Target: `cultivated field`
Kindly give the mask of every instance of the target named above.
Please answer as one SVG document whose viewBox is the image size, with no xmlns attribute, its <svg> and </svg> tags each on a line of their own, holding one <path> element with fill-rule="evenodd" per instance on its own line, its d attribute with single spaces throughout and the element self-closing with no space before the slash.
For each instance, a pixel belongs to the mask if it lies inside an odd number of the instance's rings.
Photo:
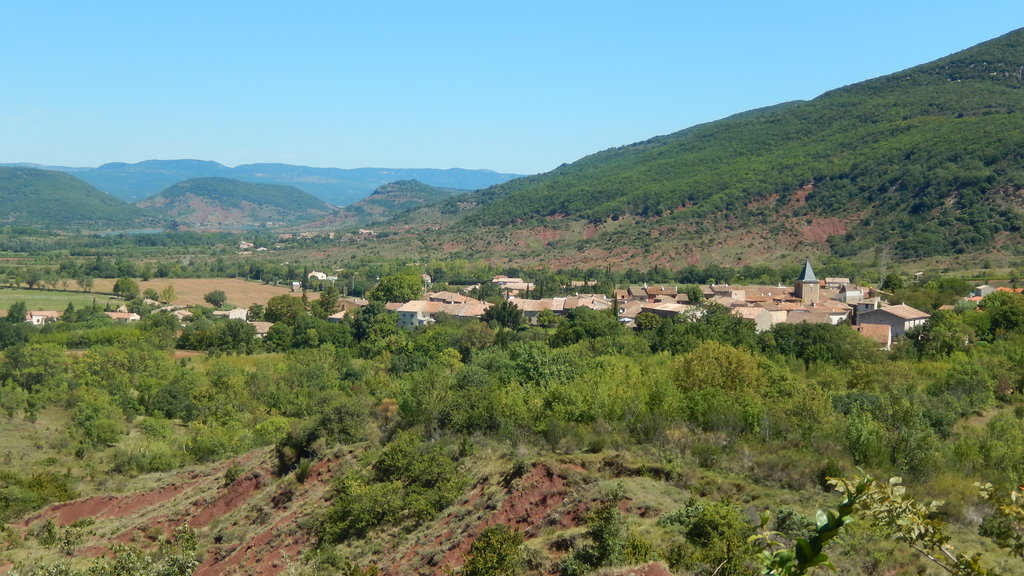
<svg viewBox="0 0 1024 576">
<path fill-rule="evenodd" d="M 120 300 L 114 299 L 105 294 L 88 293 L 75 291 L 69 291 L 29 289 L 0 288 L 0 310 L 6 311 L 14 302 L 24 301 L 28 310 L 50 310 L 62 312 L 66 309 L 69 302 L 74 304 L 76 308 L 88 307 L 94 303 L 99 306 L 104 306 L 109 302 L 115 302 L 115 307 L 124 303 Z"/>
<path fill-rule="evenodd" d="M 207 305 L 203 299 L 204 295 L 215 290 L 223 290 L 227 296 L 227 304 L 246 308 L 254 304 L 264 304 L 272 297 L 283 294 L 291 294 L 290 288 L 279 286 L 273 286 L 237 278 L 202 278 L 174 279 L 162 278 L 139 282 L 140 290 L 144 291 L 148 288 L 153 288 L 159 293 L 169 284 L 173 285 L 175 293 L 173 304 L 182 306 Z M 111 293 L 115 279 L 95 279 L 93 291 Z M 309 293 L 309 299 L 315 299 L 315 293 Z"/>
</svg>

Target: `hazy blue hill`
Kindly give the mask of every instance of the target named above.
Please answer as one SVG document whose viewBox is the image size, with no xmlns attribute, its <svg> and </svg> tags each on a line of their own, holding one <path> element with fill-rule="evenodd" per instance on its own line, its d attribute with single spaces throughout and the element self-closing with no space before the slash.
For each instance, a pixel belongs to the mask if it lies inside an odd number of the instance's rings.
<svg viewBox="0 0 1024 576">
<path fill-rule="evenodd" d="M 364 168 L 353 169 L 317 168 L 279 164 L 252 164 L 235 167 L 233 177 L 243 180 L 294 185 L 332 204 L 341 206 L 350 204 L 367 197 L 380 186 L 399 180 L 417 180 L 434 187 L 473 190 L 484 188 L 515 178 L 516 174 L 504 174 L 488 170 L 448 169 L 410 169 Z"/>
<path fill-rule="evenodd" d="M 231 169 L 215 162 L 195 160 L 149 160 L 133 164 L 116 162 L 105 164 L 97 168 L 79 168 L 72 171 L 75 175 L 99 189 L 130 202 L 141 200 L 159 192 L 178 182 L 191 178 L 216 176 L 225 177 L 230 175 Z"/>
<path fill-rule="evenodd" d="M 138 203 L 139 207 L 175 220 L 179 224 L 201 227 L 242 227 L 272 225 L 289 225 L 322 218 L 333 211 L 333 207 L 296 187 L 246 182 L 225 178 L 207 177 L 186 180 L 175 184 L 159 194 Z"/>
<path fill-rule="evenodd" d="M 137 208 L 97 189 L 69 174 L 54 171 L 23 167 L 0 167 L 0 223 L 24 226 L 36 226 L 51 229 L 78 228 L 94 230 L 152 225 Z"/>
<path fill-rule="evenodd" d="M 148 160 L 133 164 L 114 162 L 95 168 L 52 167 L 51 169 L 72 173 L 95 187 L 128 201 L 142 200 L 160 192 L 177 182 L 200 177 L 220 177 L 257 183 L 295 186 L 333 205 L 350 204 L 368 196 L 379 186 L 398 180 L 417 180 L 436 187 L 475 190 L 505 182 L 519 175 L 504 174 L 488 170 L 446 169 L 410 169 L 364 168 L 354 169 L 320 168 L 273 163 L 241 165 L 233 168 L 209 161 L 197 160 Z"/>
<path fill-rule="evenodd" d="M 897 257 L 910 258 L 983 251 L 1002 239 L 1019 245 L 1024 220 L 1020 192 L 1024 186 L 1024 32 L 1019 30 L 970 49 L 915 68 L 830 91 L 811 101 L 790 103 L 744 113 L 638 143 L 600 152 L 542 175 L 518 179 L 449 202 L 446 212 L 464 214 L 457 227 L 538 225 L 552 217 L 581 219 L 598 226 L 629 216 L 664 224 L 678 222 L 680 243 L 726 227 L 759 235 L 784 233 L 776 228 L 783 216 L 840 220 L 845 231 L 819 247 L 846 256 L 880 248 L 891 249 Z"/>
</svg>

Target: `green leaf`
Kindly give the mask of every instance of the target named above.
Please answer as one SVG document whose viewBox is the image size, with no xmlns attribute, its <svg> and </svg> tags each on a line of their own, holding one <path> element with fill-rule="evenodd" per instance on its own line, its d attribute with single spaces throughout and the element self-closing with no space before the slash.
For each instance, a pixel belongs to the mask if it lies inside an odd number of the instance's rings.
<svg viewBox="0 0 1024 576">
<path fill-rule="evenodd" d="M 816 524 L 818 529 L 821 529 L 829 523 L 829 516 L 825 512 L 821 510 L 817 510 L 816 517 Z"/>
</svg>

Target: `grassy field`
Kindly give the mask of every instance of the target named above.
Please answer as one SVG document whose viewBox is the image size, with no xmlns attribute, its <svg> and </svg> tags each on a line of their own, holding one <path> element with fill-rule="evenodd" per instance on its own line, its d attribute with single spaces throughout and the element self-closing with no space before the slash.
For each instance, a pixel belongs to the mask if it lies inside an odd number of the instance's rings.
<svg viewBox="0 0 1024 576">
<path fill-rule="evenodd" d="M 25 301 L 28 310 L 52 310 L 61 312 L 65 310 L 69 302 L 74 304 L 76 308 L 86 307 L 92 305 L 94 301 L 99 306 L 104 306 L 111 301 L 115 307 L 125 303 L 106 294 L 89 293 L 74 291 L 16 289 L 12 288 L 0 288 L 0 310 L 6 311 L 14 302 Z"/>
</svg>

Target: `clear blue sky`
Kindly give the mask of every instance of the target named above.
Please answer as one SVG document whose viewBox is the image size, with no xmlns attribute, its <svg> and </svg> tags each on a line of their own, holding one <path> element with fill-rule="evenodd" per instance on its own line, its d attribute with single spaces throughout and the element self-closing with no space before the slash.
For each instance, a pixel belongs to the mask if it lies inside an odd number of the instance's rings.
<svg viewBox="0 0 1024 576">
<path fill-rule="evenodd" d="M 520 173 L 542 172 L 600 150 L 667 133 L 757 107 L 818 96 L 824 91 L 933 60 L 1024 26 L 1022 1 L 720 1 L 447 1 L 371 2 L 303 0 L 292 2 L 192 0 L 146 2 L 6 0 L 0 14 L 0 161 L 80 166 L 151 159 L 198 158 L 227 164 L 278 162 L 326 167 L 481 168 Z"/>
</svg>

